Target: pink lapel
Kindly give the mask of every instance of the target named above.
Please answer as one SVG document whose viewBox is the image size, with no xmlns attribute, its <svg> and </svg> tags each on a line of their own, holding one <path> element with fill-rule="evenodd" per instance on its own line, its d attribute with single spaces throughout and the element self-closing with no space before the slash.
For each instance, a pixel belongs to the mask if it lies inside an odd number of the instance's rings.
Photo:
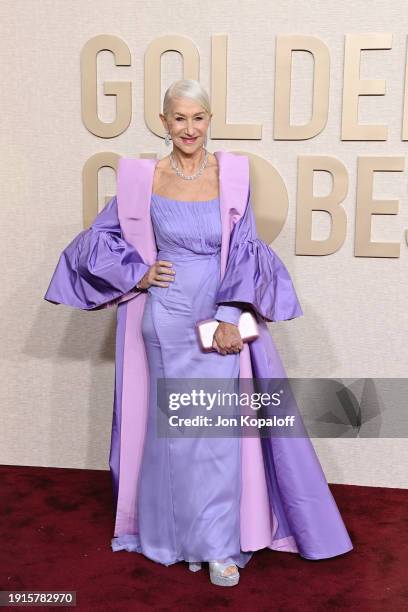
<svg viewBox="0 0 408 612">
<path fill-rule="evenodd" d="M 249 169 L 248 158 L 245 156 L 237 155 L 224 151 L 215 151 L 215 155 L 218 161 L 219 171 L 220 208 L 222 227 L 221 260 L 221 279 L 223 278 L 225 271 L 228 255 L 231 231 L 234 225 L 244 213 L 247 201 L 249 188 Z"/>
<path fill-rule="evenodd" d="M 141 255 L 146 264 L 154 264 L 157 252 L 155 244 L 154 233 L 150 215 L 150 204 L 154 169 L 158 160 L 149 159 L 120 158 L 118 165 L 117 188 L 118 215 L 124 237 Z"/>
</svg>

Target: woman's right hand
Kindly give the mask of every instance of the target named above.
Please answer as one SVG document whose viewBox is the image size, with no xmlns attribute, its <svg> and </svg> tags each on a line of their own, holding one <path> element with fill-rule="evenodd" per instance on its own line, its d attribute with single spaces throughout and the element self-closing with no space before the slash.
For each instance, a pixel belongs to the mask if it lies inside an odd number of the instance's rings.
<svg viewBox="0 0 408 612">
<path fill-rule="evenodd" d="M 149 269 L 138 283 L 139 288 L 143 289 L 147 289 L 153 285 L 161 287 L 168 287 L 170 282 L 174 281 L 175 271 L 171 267 L 173 263 L 168 261 L 162 260 L 157 260 Z"/>
</svg>

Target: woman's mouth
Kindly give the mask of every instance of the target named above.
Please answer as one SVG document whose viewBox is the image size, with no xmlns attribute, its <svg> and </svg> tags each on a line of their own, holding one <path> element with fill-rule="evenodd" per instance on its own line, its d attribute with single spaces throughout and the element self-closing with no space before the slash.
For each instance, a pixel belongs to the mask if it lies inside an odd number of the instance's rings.
<svg viewBox="0 0 408 612">
<path fill-rule="evenodd" d="M 197 139 L 197 137 L 191 138 L 181 137 L 184 143 L 186 144 L 190 144 L 194 143 Z"/>
</svg>

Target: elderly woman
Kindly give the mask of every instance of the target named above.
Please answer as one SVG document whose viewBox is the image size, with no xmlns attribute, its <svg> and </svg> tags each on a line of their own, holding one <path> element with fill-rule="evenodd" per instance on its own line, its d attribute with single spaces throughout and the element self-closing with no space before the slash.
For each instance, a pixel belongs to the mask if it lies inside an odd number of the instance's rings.
<svg viewBox="0 0 408 612">
<path fill-rule="evenodd" d="M 212 114 L 207 93 L 196 80 L 183 80 L 173 83 L 166 92 L 160 117 L 166 131 L 166 145 L 173 144 L 172 153 L 160 160 L 121 159 L 117 194 L 96 217 L 92 226 L 76 237 L 63 253 L 44 299 L 90 310 L 118 304 L 115 408 L 110 459 L 117 510 L 117 526 L 111 547 L 140 552 L 152 560 L 166 565 L 185 560 L 193 572 L 201 568 L 201 561 L 208 561 L 211 583 L 224 586 L 236 585 L 239 580 L 238 566 L 244 568 L 254 551 L 265 547 L 299 553 L 310 560 L 344 554 L 353 547 L 308 438 L 266 440 L 261 453 L 261 441 L 230 437 L 158 437 L 157 427 L 158 379 L 236 379 L 249 373 L 261 377 L 284 375 L 265 322 L 287 320 L 303 315 L 287 269 L 274 252 L 258 238 L 249 200 L 248 158 L 224 152 L 209 153 L 205 147 Z M 262 334 L 249 347 L 241 338 L 238 325 L 242 311 L 249 308 L 257 319 Z M 217 319 L 211 352 L 201 350 L 197 337 L 196 323 L 206 319 Z M 145 394 L 147 398 L 146 423 L 140 420 Z M 144 363 L 148 366 L 149 387 L 146 393 Z M 123 361 L 127 351 L 131 361 L 132 368 Z M 125 419 L 123 408 L 125 400 L 130 408 Z M 120 381 L 128 380 L 126 393 Z"/>
</svg>

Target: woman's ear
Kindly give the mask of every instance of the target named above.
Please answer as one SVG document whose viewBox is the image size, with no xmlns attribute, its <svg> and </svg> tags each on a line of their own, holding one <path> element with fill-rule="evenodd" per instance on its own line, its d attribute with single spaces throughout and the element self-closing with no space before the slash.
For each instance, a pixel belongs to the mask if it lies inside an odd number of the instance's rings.
<svg viewBox="0 0 408 612">
<path fill-rule="evenodd" d="M 160 112 L 159 116 L 161 120 L 165 130 L 168 132 L 169 130 L 167 124 L 167 122 L 165 116 L 161 113 Z"/>
</svg>

